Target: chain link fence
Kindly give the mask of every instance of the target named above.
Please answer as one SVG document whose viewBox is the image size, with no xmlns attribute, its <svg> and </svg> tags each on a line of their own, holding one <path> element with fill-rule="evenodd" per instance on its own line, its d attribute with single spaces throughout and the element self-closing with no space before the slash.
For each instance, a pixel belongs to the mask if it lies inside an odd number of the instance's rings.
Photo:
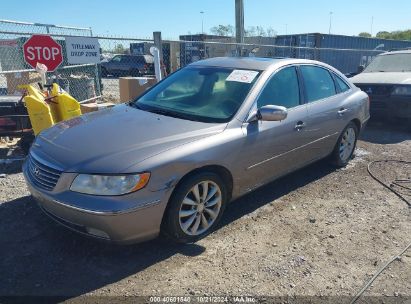
<svg viewBox="0 0 411 304">
<path fill-rule="evenodd" d="M 17 87 L 23 84 L 36 84 L 41 82 L 40 75 L 29 65 L 24 61 L 23 44 L 34 34 L 50 35 L 62 48 L 63 61 L 55 71 L 46 73 L 48 82 L 56 82 L 80 102 L 86 102 L 96 100 L 103 101 L 118 102 L 119 96 L 119 76 L 149 76 L 154 74 L 152 56 L 144 55 L 148 46 L 153 45 L 153 41 L 149 39 L 139 39 L 116 37 L 94 37 L 90 28 L 79 28 L 33 23 L 0 20 L 0 95 L 21 95 L 22 91 Z M 90 37 L 97 38 L 100 46 L 100 56 L 99 63 L 69 64 L 66 50 L 66 37 Z"/>
<path fill-rule="evenodd" d="M 44 34 L 49 35 L 62 47 L 63 55 L 63 63 L 53 72 L 47 73 L 49 83 L 55 81 L 80 102 L 96 101 L 111 102 L 120 102 L 120 77 L 154 77 L 153 56 L 150 55 L 150 48 L 155 45 L 153 39 L 144 39 L 115 37 L 95 36 L 90 28 L 79 28 L 51 25 L 0 20 L 0 95 L 22 95 L 17 86 L 21 84 L 32 84 L 40 81 L 40 75 L 30 66 L 26 63 L 23 57 L 23 44 L 34 34 Z M 356 73 L 359 66 L 365 66 L 377 55 L 385 50 L 377 48 L 371 49 L 365 46 L 361 49 L 347 48 L 334 48 L 330 47 L 318 48 L 311 37 L 296 39 L 292 37 L 246 37 L 244 45 L 235 43 L 236 38 L 206 35 L 180 36 L 180 40 L 170 40 L 156 41 L 160 51 L 162 62 L 162 71 L 165 76 L 178 69 L 196 61 L 208 58 L 228 56 L 235 56 L 276 58 L 280 57 L 301 58 L 321 61 L 329 64 L 346 74 Z M 70 64 L 67 59 L 66 48 L 66 37 L 92 37 L 98 39 L 100 51 L 99 63 Z"/>
<path fill-rule="evenodd" d="M 65 36 L 93 36 L 90 28 L 78 28 L 41 24 L 0 20 L 0 95 L 21 95 L 21 91 L 18 86 L 24 84 L 34 84 L 41 81 L 40 76 L 35 70 L 24 61 L 23 52 L 23 44 L 34 34 L 44 34 L 51 35 L 57 43 L 62 46 L 64 60 L 57 70 L 52 73 L 47 73 L 48 79 L 58 82 L 65 89 L 78 99 L 82 100 L 95 97 L 100 94 L 100 83 L 97 74 L 97 66 L 92 64 L 76 65 L 68 65 L 65 54 Z"/>
<path fill-rule="evenodd" d="M 384 52 L 383 50 L 353 49 L 321 48 L 298 46 L 284 45 L 249 43 L 240 44 L 233 42 L 227 39 L 214 39 L 207 41 L 168 41 L 164 43 L 180 44 L 176 55 L 162 52 L 166 62 L 167 56 L 173 56 L 178 58 L 178 66 L 182 67 L 199 60 L 216 57 L 231 57 L 235 56 L 248 57 L 279 58 L 294 58 L 315 60 L 324 62 L 338 69 L 343 73 L 348 75 L 355 74 L 358 70 L 359 66 L 367 66 L 375 56 Z"/>
</svg>

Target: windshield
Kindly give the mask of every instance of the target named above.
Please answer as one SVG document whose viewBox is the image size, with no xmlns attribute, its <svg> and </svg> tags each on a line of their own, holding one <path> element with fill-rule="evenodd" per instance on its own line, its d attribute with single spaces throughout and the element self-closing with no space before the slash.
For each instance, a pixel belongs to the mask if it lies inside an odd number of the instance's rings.
<svg viewBox="0 0 411 304">
<path fill-rule="evenodd" d="M 375 58 L 364 71 L 365 73 L 378 72 L 400 72 L 411 71 L 411 53 L 398 53 L 396 54 L 380 55 Z"/>
<path fill-rule="evenodd" d="M 182 69 L 171 75 L 149 91 L 131 103 L 130 105 L 146 111 L 154 112 L 163 115 L 171 116 L 185 119 L 206 122 L 228 122 L 235 114 L 245 99 L 251 88 L 260 74 L 258 71 L 236 70 L 230 68 L 214 67 L 188 67 Z"/>
</svg>

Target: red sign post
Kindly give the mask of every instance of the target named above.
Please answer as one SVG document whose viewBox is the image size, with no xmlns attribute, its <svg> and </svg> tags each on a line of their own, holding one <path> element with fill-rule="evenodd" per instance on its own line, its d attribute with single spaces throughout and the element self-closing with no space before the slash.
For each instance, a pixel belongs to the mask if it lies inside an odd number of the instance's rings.
<svg viewBox="0 0 411 304">
<path fill-rule="evenodd" d="M 23 47 L 24 59 L 26 63 L 35 68 L 38 62 L 44 64 L 47 68 L 49 72 L 53 71 L 63 62 L 62 47 L 58 43 L 49 36 L 45 35 L 33 35 L 24 43 Z"/>
</svg>

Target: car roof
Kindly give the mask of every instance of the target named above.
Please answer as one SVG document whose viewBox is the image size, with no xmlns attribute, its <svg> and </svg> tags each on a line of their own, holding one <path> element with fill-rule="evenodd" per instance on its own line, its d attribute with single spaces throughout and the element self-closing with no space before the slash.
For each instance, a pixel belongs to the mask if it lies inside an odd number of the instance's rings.
<svg viewBox="0 0 411 304">
<path fill-rule="evenodd" d="M 289 58 L 273 58 L 251 57 L 216 57 L 198 61 L 190 64 L 189 66 L 199 66 L 222 67 L 242 69 L 258 70 L 263 71 L 269 68 L 274 65 L 280 64 L 285 65 L 285 64 L 300 63 L 314 63 L 318 64 L 320 62 L 310 60 Z"/>
</svg>

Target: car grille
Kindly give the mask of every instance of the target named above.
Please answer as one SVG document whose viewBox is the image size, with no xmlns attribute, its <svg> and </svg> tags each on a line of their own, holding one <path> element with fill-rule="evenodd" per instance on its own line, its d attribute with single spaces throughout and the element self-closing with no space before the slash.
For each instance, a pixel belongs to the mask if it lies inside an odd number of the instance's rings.
<svg viewBox="0 0 411 304">
<path fill-rule="evenodd" d="M 388 97 L 390 96 L 394 88 L 394 86 L 392 85 L 357 85 L 362 91 L 366 92 L 369 96 Z"/>
<path fill-rule="evenodd" d="M 34 184 L 38 187 L 48 191 L 52 191 L 56 185 L 59 179 L 62 172 L 43 164 L 37 160 L 31 155 L 29 155 L 27 160 L 29 177 Z"/>
</svg>

